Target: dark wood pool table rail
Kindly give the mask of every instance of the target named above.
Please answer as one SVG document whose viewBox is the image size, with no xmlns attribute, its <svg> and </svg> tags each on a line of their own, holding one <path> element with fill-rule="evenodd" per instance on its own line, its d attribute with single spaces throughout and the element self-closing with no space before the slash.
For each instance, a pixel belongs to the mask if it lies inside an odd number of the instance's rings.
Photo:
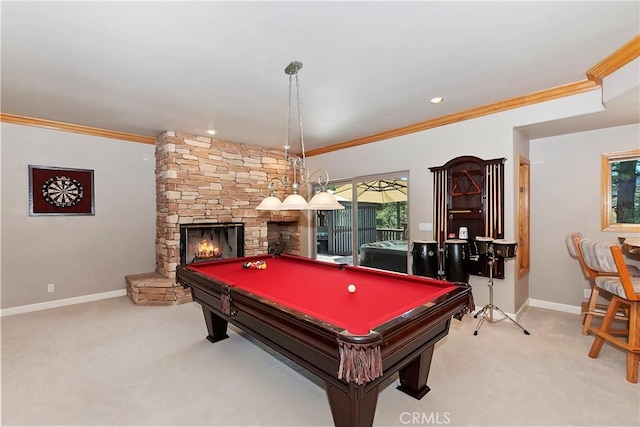
<svg viewBox="0 0 640 427">
<path fill-rule="evenodd" d="M 179 265 L 177 271 L 177 281 L 191 288 L 194 298 L 202 307 L 208 334 L 207 339 L 214 343 L 226 338 L 228 321 L 255 337 L 324 380 L 335 425 L 353 427 L 372 426 L 380 384 L 395 372 L 399 372 L 400 390 L 419 400 L 429 391 L 427 381 L 434 347 L 437 341 L 447 335 L 452 317 L 461 315 L 470 310 L 470 287 L 462 284 L 449 293 L 428 304 L 416 308 L 374 329 L 371 334 L 364 336 L 345 336 L 344 329 L 204 275 Z M 340 380 L 337 375 L 340 364 L 339 341 L 343 339 L 354 343 L 375 340 L 379 343 L 382 360 L 382 376 L 362 384 Z"/>
</svg>

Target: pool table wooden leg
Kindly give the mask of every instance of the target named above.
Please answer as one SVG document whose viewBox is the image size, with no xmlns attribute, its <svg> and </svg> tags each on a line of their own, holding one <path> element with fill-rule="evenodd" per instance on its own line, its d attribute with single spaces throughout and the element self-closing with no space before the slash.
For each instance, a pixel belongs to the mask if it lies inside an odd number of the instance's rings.
<svg viewBox="0 0 640 427">
<path fill-rule="evenodd" d="M 397 389 L 419 400 L 431 390 L 427 385 L 427 381 L 431 363 L 432 356 L 434 351 L 435 345 L 431 345 L 430 347 L 423 351 L 420 355 L 399 371 L 400 384 Z"/>
<path fill-rule="evenodd" d="M 227 331 L 228 321 L 222 318 L 206 307 L 204 305 L 202 308 L 208 332 L 207 340 L 213 343 L 220 341 L 224 339 L 228 338 Z"/>
<path fill-rule="evenodd" d="M 333 386 L 329 383 L 325 384 L 334 421 L 335 427 L 372 427 L 379 391 L 378 387 L 369 390 L 367 393 L 363 394 L 363 388 L 352 383 L 348 394 L 340 389 Z"/>
</svg>

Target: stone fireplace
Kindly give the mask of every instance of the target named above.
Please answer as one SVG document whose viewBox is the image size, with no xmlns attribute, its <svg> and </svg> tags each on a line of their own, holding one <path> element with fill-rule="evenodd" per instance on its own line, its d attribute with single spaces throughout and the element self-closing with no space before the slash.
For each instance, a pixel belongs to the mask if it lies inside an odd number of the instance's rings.
<svg viewBox="0 0 640 427">
<path fill-rule="evenodd" d="M 193 224 L 180 224 L 180 265 L 208 261 L 240 257 L 244 256 L 244 223 L 195 223 Z"/>
<path fill-rule="evenodd" d="M 136 304 L 149 305 L 172 305 L 191 301 L 190 291 L 175 285 L 175 271 L 180 262 L 181 227 L 206 223 L 243 223 L 244 256 L 267 254 L 274 243 L 280 239 L 284 242 L 284 253 L 300 255 L 299 213 L 295 211 L 258 211 L 254 209 L 268 193 L 267 186 L 272 179 L 282 177 L 290 168 L 283 152 L 250 145 L 234 143 L 191 134 L 169 131 L 158 137 L 156 148 L 156 272 L 127 276 L 127 293 Z"/>
<path fill-rule="evenodd" d="M 301 244 L 300 239 L 300 234 L 298 230 L 298 222 L 273 221 L 267 222 L 268 253 L 286 253 L 299 255 L 300 253 L 299 249 Z"/>
</svg>

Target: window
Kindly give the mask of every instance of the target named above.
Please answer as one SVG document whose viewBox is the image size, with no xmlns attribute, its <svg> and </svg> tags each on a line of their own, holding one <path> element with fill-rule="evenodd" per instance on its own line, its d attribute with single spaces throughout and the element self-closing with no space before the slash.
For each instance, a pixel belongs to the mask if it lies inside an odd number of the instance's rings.
<svg viewBox="0 0 640 427">
<path fill-rule="evenodd" d="M 356 178 L 349 181 L 333 182 L 330 189 L 346 209 L 333 211 L 316 211 L 316 237 L 317 259 L 364 266 L 406 273 L 408 265 L 407 225 L 408 221 L 408 171 Z"/>
<path fill-rule="evenodd" d="M 635 232 L 640 231 L 640 150 L 602 154 L 602 211 L 601 215 L 603 231 L 616 231 Z"/>
</svg>

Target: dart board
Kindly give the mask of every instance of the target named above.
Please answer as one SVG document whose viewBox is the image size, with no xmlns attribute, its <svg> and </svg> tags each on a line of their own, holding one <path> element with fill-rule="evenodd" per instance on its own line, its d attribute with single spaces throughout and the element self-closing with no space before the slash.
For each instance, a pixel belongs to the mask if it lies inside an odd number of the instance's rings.
<svg viewBox="0 0 640 427">
<path fill-rule="evenodd" d="M 29 172 L 29 204 L 31 216 L 46 215 L 94 215 L 93 184 L 93 170 L 62 168 L 29 165 Z"/>
<path fill-rule="evenodd" d="M 84 189 L 81 183 L 74 178 L 62 175 L 57 175 L 46 180 L 42 186 L 42 195 L 47 202 L 56 207 L 70 207 L 76 205 L 81 202 L 84 196 Z"/>
</svg>

